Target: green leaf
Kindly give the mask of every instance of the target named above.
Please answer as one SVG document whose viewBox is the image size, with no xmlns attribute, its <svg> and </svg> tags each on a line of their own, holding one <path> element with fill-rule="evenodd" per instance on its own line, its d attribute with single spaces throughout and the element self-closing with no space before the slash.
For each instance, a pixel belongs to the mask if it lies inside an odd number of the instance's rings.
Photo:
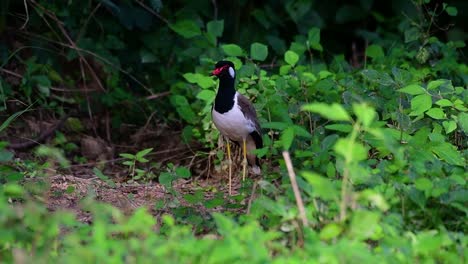
<svg viewBox="0 0 468 264">
<path fill-rule="evenodd" d="M 366 50 L 366 56 L 367 56 L 374 59 L 377 58 L 384 57 L 385 55 L 382 47 L 378 45 L 374 44 L 369 46 L 368 46 Z"/>
<path fill-rule="evenodd" d="M 419 178 L 415 180 L 415 185 L 416 189 L 423 191 L 429 190 L 433 188 L 433 182 L 426 178 Z"/>
<path fill-rule="evenodd" d="M 427 86 L 427 90 L 437 89 L 439 87 L 443 84 L 448 83 L 446 82 L 450 82 L 448 80 L 440 79 L 439 80 L 435 80 L 430 82 L 429 83 Z"/>
<path fill-rule="evenodd" d="M 358 118 L 359 122 L 360 120 L 364 126 L 365 127 L 370 127 L 372 121 L 376 118 L 377 114 L 373 108 L 364 103 L 360 103 L 362 104 L 353 104 L 353 108 L 354 112 Z"/>
<path fill-rule="evenodd" d="M 441 99 L 436 102 L 434 103 L 442 107 L 448 107 L 453 106 L 453 104 L 450 100 L 446 99 Z"/>
<path fill-rule="evenodd" d="M 178 177 L 184 178 L 186 179 L 191 177 L 191 173 L 189 169 L 185 167 L 177 167 L 175 171 L 175 172 Z"/>
<path fill-rule="evenodd" d="M 446 132 L 446 134 L 448 134 L 454 131 L 457 127 L 457 125 L 455 121 L 451 120 L 447 121 L 443 121 L 442 124 Z"/>
<path fill-rule="evenodd" d="M 308 41 L 311 48 L 321 52 L 323 51 L 323 48 L 321 44 L 320 43 L 320 29 L 316 27 L 314 27 L 310 29 L 308 33 Z"/>
<path fill-rule="evenodd" d="M 335 223 L 331 223 L 329 224 L 328 224 L 321 230 L 319 235 L 320 239 L 325 240 L 329 240 L 334 238 L 341 234 L 341 233 L 343 229 L 341 226 Z"/>
<path fill-rule="evenodd" d="M 185 73 L 183 76 L 188 82 L 193 83 L 198 85 L 203 89 L 209 88 L 214 86 L 215 82 L 213 79 L 207 76 L 203 75 L 199 73 Z"/>
<path fill-rule="evenodd" d="M 287 128 L 281 133 L 280 140 L 282 144 L 284 150 L 288 150 L 291 146 L 295 136 L 295 132 L 294 127 L 291 127 L 291 126 Z"/>
<path fill-rule="evenodd" d="M 239 56 L 243 56 L 243 52 L 241 48 L 238 45 L 234 44 L 224 44 L 226 45 L 222 45 L 221 47 L 223 51 L 227 56 L 231 56 L 235 57 Z"/>
<path fill-rule="evenodd" d="M 144 157 L 145 156 L 150 153 L 153 149 L 154 148 L 149 148 L 142 150 L 136 153 L 136 156 L 137 160 Z"/>
<path fill-rule="evenodd" d="M 427 115 L 434 119 L 446 119 L 444 111 L 440 108 L 432 108 L 426 112 Z"/>
<path fill-rule="evenodd" d="M 353 128 L 351 124 L 332 124 L 330 125 L 326 125 L 325 128 L 328 129 L 343 132 L 347 133 L 351 132 Z"/>
<path fill-rule="evenodd" d="M 468 113 L 460 113 L 458 116 L 458 122 L 463 131 L 467 134 L 468 134 Z M 1 128 L 0 130 L 1 132 Z"/>
<path fill-rule="evenodd" d="M 334 146 L 334 148 L 335 152 L 345 158 L 346 161 L 349 162 L 361 161 L 366 159 L 368 155 L 368 152 L 366 148 L 360 143 L 352 140 L 348 138 L 342 138 L 338 139 Z"/>
<path fill-rule="evenodd" d="M 213 101 L 216 95 L 216 93 L 214 91 L 206 89 L 207 90 L 203 90 L 199 93 L 198 93 L 196 97 L 199 99 L 203 100 L 209 103 Z"/>
<path fill-rule="evenodd" d="M 1 132 L 5 129 L 17 118 L 26 112 L 30 111 L 30 108 L 33 106 L 31 105 L 25 109 L 21 111 L 15 113 L 8 117 L 0 126 L 0 132 Z"/>
<path fill-rule="evenodd" d="M 413 95 L 415 95 L 424 94 L 425 92 L 424 88 L 419 85 L 413 84 L 412 84 L 398 90 L 397 91 L 408 94 Z"/>
<path fill-rule="evenodd" d="M 287 63 L 292 66 L 295 66 L 299 59 L 299 56 L 293 51 L 289 50 L 284 54 L 284 58 Z"/>
<path fill-rule="evenodd" d="M 387 86 L 391 85 L 395 83 L 393 79 L 391 78 L 389 74 L 385 73 L 382 73 L 372 69 L 368 69 L 361 71 L 361 73 L 365 78 L 371 82 L 377 83 L 381 85 Z"/>
<path fill-rule="evenodd" d="M 143 50 L 140 50 L 140 55 L 141 63 L 152 63 L 157 61 L 158 59 L 153 53 L 145 49 L 141 49 Z"/>
<path fill-rule="evenodd" d="M 315 173 L 311 172 L 302 172 L 301 174 L 304 179 L 310 184 L 312 185 L 314 195 L 324 200 L 337 200 L 339 191 L 337 189 L 330 180 Z"/>
<path fill-rule="evenodd" d="M 445 10 L 449 16 L 457 16 L 458 12 L 457 8 L 453 6 L 450 6 L 445 9 Z"/>
<path fill-rule="evenodd" d="M 268 54 L 268 48 L 266 45 L 259 43 L 256 42 L 251 44 L 250 55 L 253 60 L 263 61 L 267 58 Z"/>
<path fill-rule="evenodd" d="M 224 20 L 214 20 L 207 23 L 207 32 L 216 37 L 221 37 L 224 30 Z"/>
<path fill-rule="evenodd" d="M 14 156 L 15 155 L 11 152 L 4 149 L 0 149 L 0 162 L 7 162 L 11 161 Z"/>
<path fill-rule="evenodd" d="M 316 113 L 322 115 L 322 116 L 331 120 L 338 121 L 350 121 L 351 119 L 349 115 L 344 108 L 340 104 L 334 103 L 330 105 L 323 103 L 313 103 L 305 105 L 302 108 L 303 111 L 307 111 Z"/>
<path fill-rule="evenodd" d="M 169 27 L 178 34 L 185 38 L 192 38 L 196 36 L 201 35 L 201 31 L 198 25 L 192 20 L 181 20 L 179 21 L 178 21 L 174 24 L 169 24 Z"/>
<path fill-rule="evenodd" d="M 168 172 L 164 172 L 160 174 L 158 179 L 160 184 L 161 184 L 167 188 L 171 188 L 172 187 L 171 185 L 173 180 L 173 176 L 169 173 Z"/>
<path fill-rule="evenodd" d="M 420 115 L 431 108 L 432 104 L 432 100 L 430 95 L 426 94 L 420 94 L 422 95 L 415 96 L 411 101 L 411 108 L 412 112 L 408 115 L 412 116 L 416 116 Z"/>
<path fill-rule="evenodd" d="M 135 159 L 135 155 L 127 153 L 120 153 L 119 156 L 120 156 L 127 159 L 131 159 L 131 160 Z"/>
<path fill-rule="evenodd" d="M 450 144 L 451 143 L 442 142 L 432 148 L 432 150 L 440 159 L 444 160 L 448 163 L 454 165 L 462 166 L 466 165 L 464 160 L 460 153 L 461 152 L 458 152 L 456 147 Z"/>
</svg>

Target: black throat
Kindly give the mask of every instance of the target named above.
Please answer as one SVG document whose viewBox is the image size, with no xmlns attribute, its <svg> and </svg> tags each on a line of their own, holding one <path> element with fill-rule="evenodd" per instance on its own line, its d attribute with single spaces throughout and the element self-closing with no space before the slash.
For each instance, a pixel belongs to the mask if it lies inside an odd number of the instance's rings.
<svg viewBox="0 0 468 264">
<path fill-rule="evenodd" d="M 214 110 L 222 114 L 227 112 L 231 110 L 233 108 L 234 104 L 234 97 L 236 93 L 235 86 L 235 79 L 228 75 L 229 74 L 225 74 L 221 76 L 220 75 L 219 80 L 220 80 L 217 94 L 215 100 Z"/>
</svg>

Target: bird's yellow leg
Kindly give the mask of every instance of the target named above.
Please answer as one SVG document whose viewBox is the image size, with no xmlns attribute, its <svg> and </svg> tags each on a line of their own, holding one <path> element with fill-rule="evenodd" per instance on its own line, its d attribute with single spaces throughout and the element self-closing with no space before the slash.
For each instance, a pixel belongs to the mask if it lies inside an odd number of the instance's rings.
<svg viewBox="0 0 468 264">
<path fill-rule="evenodd" d="M 246 139 L 243 139 L 243 176 L 242 178 L 244 182 L 245 180 L 246 175 L 247 161 L 247 154 L 246 143 Z"/>
<path fill-rule="evenodd" d="M 231 154 L 230 143 L 228 139 L 227 142 L 227 147 L 228 161 L 229 179 L 228 181 L 229 195 L 232 195 L 232 165 Z"/>
</svg>

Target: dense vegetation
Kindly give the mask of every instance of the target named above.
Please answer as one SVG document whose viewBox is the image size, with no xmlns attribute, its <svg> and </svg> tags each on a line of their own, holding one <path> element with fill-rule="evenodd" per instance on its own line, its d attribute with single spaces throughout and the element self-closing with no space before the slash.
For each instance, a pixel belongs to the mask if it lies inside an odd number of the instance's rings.
<svg viewBox="0 0 468 264">
<path fill-rule="evenodd" d="M 467 199 L 468 73 L 466 39 L 467 4 L 463 1 L 409 0 L 387 1 L 227 1 L 122 1 L 106 0 L 96 1 L 2 0 L 0 7 L 0 260 L 9 263 L 157 262 L 178 263 L 356 263 L 465 263 L 467 259 Z M 238 70 L 238 90 L 254 102 L 263 128 L 265 147 L 256 151 L 263 161 L 263 177 L 240 183 L 236 195 L 228 197 L 224 180 L 213 186 L 206 175 L 225 176 L 224 148 L 218 146 L 218 133 L 213 127 L 210 114 L 218 83 L 208 74 L 219 59 L 232 60 Z M 113 203 L 105 203 L 107 194 L 94 189 L 96 181 L 111 191 L 133 186 L 162 188 L 165 196 L 148 205 L 125 210 Z M 72 211 L 50 205 L 52 200 L 65 200 L 80 191 L 78 185 L 67 180 L 80 166 L 89 168 L 83 195 L 76 204 L 88 217 L 85 221 Z M 191 150 L 172 156 L 164 156 L 179 145 Z M 125 198 L 149 197 L 145 188 Z M 58 178 L 63 180 L 65 190 L 52 189 Z M 88 143 L 96 147 L 90 151 L 82 151 Z M 44 130 L 43 122 L 55 124 Z M 293 190 L 296 186 L 303 201 Z"/>
</svg>

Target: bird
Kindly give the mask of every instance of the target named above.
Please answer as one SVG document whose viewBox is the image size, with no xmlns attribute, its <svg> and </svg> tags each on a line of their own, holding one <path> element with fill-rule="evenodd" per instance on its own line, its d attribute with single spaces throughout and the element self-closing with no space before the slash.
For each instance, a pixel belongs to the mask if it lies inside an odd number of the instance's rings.
<svg viewBox="0 0 468 264">
<path fill-rule="evenodd" d="M 227 148 L 229 172 L 229 194 L 231 194 L 232 182 L 232 163 L 231 156 L 230 141 L 234 142 L 242 147 L 243 157 L 242 165 L 243 169 L 242 179 L 245 180 L 246 174 L 247 163 L 251 165 L 253 174 L 261 174 L 259 159 L 252 151 L 263 147 L 263 143 L 261 129 L 257 116 L 256 110 L 250 101 L 243 95 L 236 91 L 235 86 L 236 71 L 234 64 L 230 61 L 223 60 L 216 63 L 211 75 L 216 76 L 219 80 L 219 85 L 212 109 L 212 119 L 215 126 L 223 136 L 227 138 Z"/>
</svg>

